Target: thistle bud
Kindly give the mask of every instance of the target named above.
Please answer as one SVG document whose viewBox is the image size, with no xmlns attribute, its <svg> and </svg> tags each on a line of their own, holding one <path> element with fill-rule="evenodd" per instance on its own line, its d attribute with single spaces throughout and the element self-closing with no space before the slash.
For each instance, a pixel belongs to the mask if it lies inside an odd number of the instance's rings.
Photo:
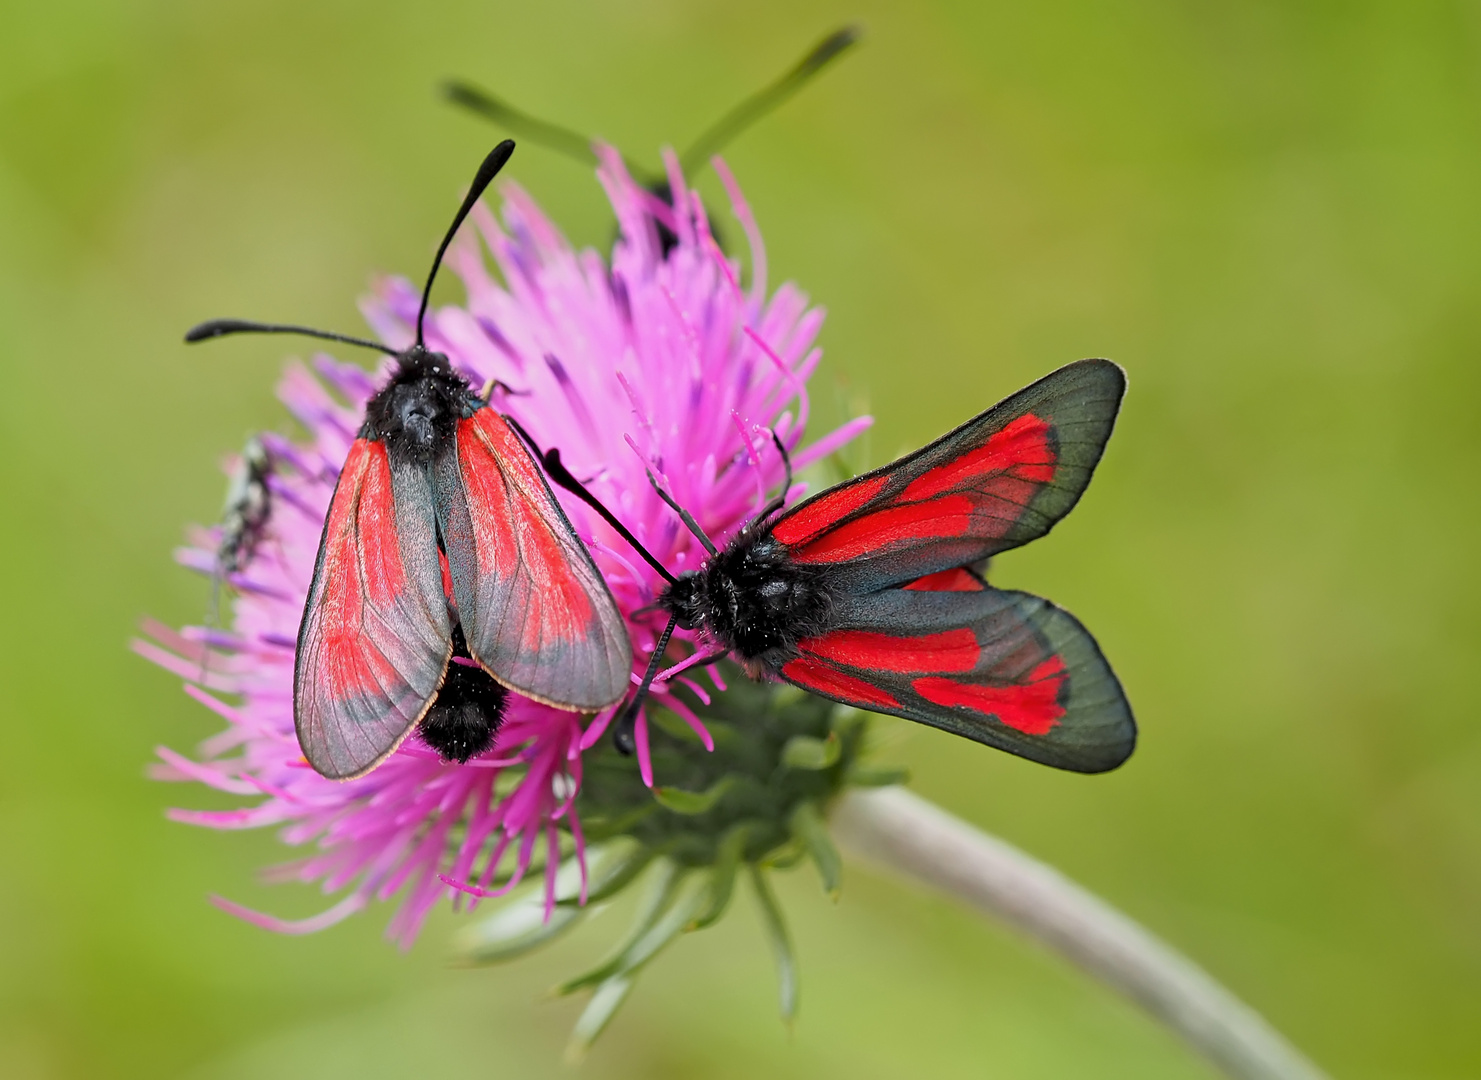
<svg viewBox="0 0 1481 1080">
<path fill-rule="evenodd" d="M 655 785 L 645 786 L 632 760 L 604 742 L 583 755 L 584 780 L 577 804 L 586 843 L 585 875 L 573 854 L 558 870 L 555 912 L 546 921 L 538 892 L 513 901 L 458 934 L 456 949 L 460 962 L 480 965 L 508 960 L 547 943 L 576 925 L 591 907 L 633 887 L 643 894 L 633 922 L 602 962 L 558 986 L 559 994 L 590 993 L 589 1002 L 573 1032 L 572 1051 L 579 1054 L 600 1032 L 633 987 L 640 969 L 683 933 L 707 928 L 723 916 L 742 879 L 755 892 L 779 970 L 781 1017 L 790 1022 L 798 1004 L 797 972 L 784 917 L 769 881 L 771 873 L 810 863 L 831 898 L 841 891 L 841 860 L 826 826 L 829 805 L 850 785 L 874 786 L 902 781 L 903 773 L 868 763 L 868 715 L 783 685 L 754 683 L 727 663 L 720 672 L 721 692 L 679 690 L 714 742 L 709 753 L 692 726 L 671 712 L 650 709 L 649 746 Z"/>
</svg>

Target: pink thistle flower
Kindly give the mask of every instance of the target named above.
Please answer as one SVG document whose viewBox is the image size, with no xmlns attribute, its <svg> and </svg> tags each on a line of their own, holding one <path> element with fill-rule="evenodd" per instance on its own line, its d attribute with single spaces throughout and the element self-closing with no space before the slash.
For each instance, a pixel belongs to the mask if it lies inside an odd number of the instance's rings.
<svg viewBox="0 0 1481 1080">
<path fill-rule="evenodd" d="M 705 553 L 649 485 L 648 470 L 721 543 L 745 523 L 785 475 L 773 431 L 800 469 L 832 452 L 870 423 L 862 417 L 803 449 L 808 403 L 805 384 L 822 355 L 813 344 L 824 315 L 790 284 L 767 295 L 765 256 L 756 222 L 723 162 L 714 162 L 751 249 L 751 281 L 742 288 L 739 265 L 721 252 L 671 153 L 664 158 L 675 199 L 671 206 L 635 184 L 613 149 L 598 147 L 601 179 L 621 228 L 610 266 L 594 250 L 575 251 L 523 190 L 507 185 L 502 225 L 481 205 L 447 259 L 466 286 L 468 302 L 429 314 L 426 341 L 478 386 L 495 379 L 512 391 L 500 403 L 545 447 L 559 447 L 566 464 L 674 572 L 696 566 Z M 500 895 L 543 867 L 546 918 L 554 908 L 558 865 L 570 853 L 584 872 L 584 843 L 573 804 L 581 784 L 581 753 L 603 735 L 616 707 L 589 719 L 513 695 L 492 748 L 462 765 L 447 763 L 414 736 L 368 776 L 339 784 L 308 769 L 293 734 L 292 685 L 296 634 L 333 485 L 377 380 L 362 369 L 319 354 L 310 368 L 291 363 L 279 386 L 280 398 L 309 434 L 302 443 L 265 435 L 273 513 L 249 559 L 225 578 L 237 593 L 230 631 L 148 625 L 136 651 L 186 680 L 186 692 L 223 718 L 227 728 L 202 744 L 200 762 L 161 748 L 157 778 L 195 782 L 258 801 L 230 811 L 171 811 L 172 819 L 223 829 L 279 826 L 285 843 L 316 846 L 314 855 L 272 871 L 271 880 L 317 882 L 326 894 L 348 890 L 332 907 L 310 919 L 286 922 L 215 897 L 217 905 L 266 928 L 289 933 L 320 930 L 378 900 L 404 895 L 387 933 L 408 946 L 438 900 Z M 649 608 L 663 582 L 611 528 L 581 502 L 561 491 L 562 504 L 604 573 L 633 634 L 636 671 L 645 668 L 659 629 Z M 364 313 L 388 345 L 401 349 L 411 342 L 420 293 L 407 280 L 383 281 Z M 681 716 L 711 748 L 709 732 L 672 691 L 678 684 L 709 700 L 679 661 L 656 680 L 651 701 Z M 218 534 L 204 532 L 177 555 L 185 566 L 216 574 Z M 646 711 L 637 720 L 638 767 L 646 784 L 653 784 Z M 678 238 L 666 254 L 659 242 L 660 225 Z M 503 284 L 490 275 L 484 254 L 491 255 Z M 717 691 L 725 688 L 712 667 L 707 676 Z"/>
</svg>

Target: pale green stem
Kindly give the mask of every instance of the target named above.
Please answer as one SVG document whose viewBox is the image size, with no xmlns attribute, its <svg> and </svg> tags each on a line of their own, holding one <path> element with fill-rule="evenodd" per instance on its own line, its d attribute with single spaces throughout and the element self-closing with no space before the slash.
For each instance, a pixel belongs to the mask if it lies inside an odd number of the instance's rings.
<svg viewBox="0 0 1481 1080">
<path fill-rule="evenodd" d="M 1118 911 L 1053 869 L 901 788 L 851 790 L 840 799 L 830 816 L 835 838 L 844 851 L 930 885 L 1027 934 L 1134 1001 L 1237 1080 L 1326 1080 L 1326 1075 L 1283 1038 L 1272 1026 L 1189 960 Z"/>
</svg>

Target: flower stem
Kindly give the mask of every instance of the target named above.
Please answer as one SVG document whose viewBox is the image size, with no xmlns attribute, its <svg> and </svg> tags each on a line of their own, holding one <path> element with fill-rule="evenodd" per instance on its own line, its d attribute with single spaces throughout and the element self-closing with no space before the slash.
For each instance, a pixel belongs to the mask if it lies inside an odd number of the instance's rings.
<svg viewBox="0 0 1481 1080">
<path fill-rule="evenodd" d="M 937 888 L 1035 938 L 1087 972 L 1134 1000 L 1232 1077 L 1242 1080 L 1326 1080 L 1325 1074 L 1285 1040 L 1274 1028 L 1188 959 L 1119 912 L 1051 868 L 1001 840 L 984 833 L 901 787 L 850 791 L 839 800 L 830 817 L 835 837 L 844 851 Z"/>
</svg>

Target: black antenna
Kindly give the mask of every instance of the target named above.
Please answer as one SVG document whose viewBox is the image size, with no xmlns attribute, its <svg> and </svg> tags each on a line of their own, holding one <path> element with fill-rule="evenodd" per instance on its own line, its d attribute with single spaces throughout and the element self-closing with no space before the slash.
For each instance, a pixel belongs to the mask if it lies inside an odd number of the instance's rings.
<svg viewBox="0 0 1481 1080">
<path fill-rule="evenodd" d="M 513 140 L 505 139 L 486 156 L 476 173 L 471 186 L 437 252 L 425 283 L 416 324 L 416 346 L 424 347 L 423 325 L 432 286 L 444 255 L 459 228 L 477 201 L 514 152 L 515 144 Z"/>
<path fill-rule="evenodd" d="M 698 539 L 711 557 L 717 555 L 719 551 L 691 514 L 682 507 L 661 487 L 652 470 L 648 468 L 647 473 L 650 484 L 663 502 L 673 509 L 693 535 Z"/>
<path fill-rule="evenodd" d="M 770 433 L 774 444 L 783 462 L 785 469 L 785 476 L 779 494 L 767 504 L 756 516 L 755 521 L 763 521 L 773 513 L 785 507 L 785 501 L 793 481 L 793 471 L 789 453 L 773 428 Z"/>
<path fill-rule="evenodd" d="M 279 333 L 300 335 L 373 349 L 393 357 L 400 357 L 402 353 L 384 344 L 352 336 L 290 324 L 272 324 L 236 319 L 216 319 L 198 324 L 186 333 L 184 342 L 193 343 L 237 333 Z M 436 254 L 423 291 L 416 326 L 416 344 L 418 348 L 424 347 L 423 325 L 433 282 L 448 246 L 475 203 L 512 154 L 515 147 L 513 140 L 503 140 L 484 160 L 463 203 Z"/>
<path fill-rule="evenodd" d="M 677 582 L 675 576 L 646 549 L 630 531 L 569 471 L 561 460 L 559 448 L 543 452 L 530 434 L 512 416 L 503 417 L 530 448 L 552 480 L 558 485 L 574 494 L 594 510 L 662 577 L 670 584 Z"/>
<path fill-rule="evenodd" d="M 282 324 L 270 324 L 238 319 L 217 319 L 204 322 L 190 329 L 184 339 L 186 343 L 193 343 L 237 333 L 279 333 L 300 335 L 354 345 L 379 351 L 393 357 L 400 356 L 397 351 L 381 343 L 342 334 L 294 325 Z"/>
<path fill-rule="evenodd" d="M 656 643 L 640 686 L 619 717 L 613 729 L 614 743 L 619 751 L 626 755 L 633 754 L 635 747 L 634 731 L 636 716 L 649 691 L 678 620 L 676 616 L 670 618 Z"/>
<path fill-rule="evenodd" d="M 469 82 L 450 78 L 441 84 L 441 93 L 450 101 L 491 120 L 537 144 L 564 154 L 586 165 L 596 165 L 597 160 L 589 139 L 563 126 L 531 116 Z"/>
<path fill-rule="evenodd" d="M 533 116 L 467 81 L 449 78 L 440 85 L 441 92 L 448 100 L 496 123 L 537 144 L 565 155 L 584 165 L 591 166 L 599 163 L 591 144 L 591 139 L 563 126 Z M 625 157 L 624 162 L 630 173 L 646 183 L 652 175 Z"/>
<path fill-rule="evenodd" d="M 834 59 L 860 39 L 863 28 L 850 24 L 835 31 L 817 44 L 791 69 L 771 84 L 742 101 L 698 137 L 682 155 L 680 161 L 682 173 L 686 178 L 705 164 L 712 155 L 759 118 L 782 104 Z"/>
</svg>

